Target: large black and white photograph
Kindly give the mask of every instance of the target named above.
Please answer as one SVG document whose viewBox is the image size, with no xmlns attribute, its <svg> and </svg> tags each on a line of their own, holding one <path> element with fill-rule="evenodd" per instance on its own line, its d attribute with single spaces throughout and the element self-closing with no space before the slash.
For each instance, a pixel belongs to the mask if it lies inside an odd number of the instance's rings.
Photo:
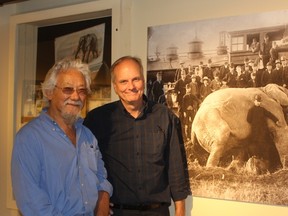
<svg viewBox="0 0 288 216">
<path fill-rule="evenodd" d="M 284 10 L 238 16 L 227 17 L 148 27 L 147 32 L 148 43 L 147 60 L 147 97 L 156 102 L 165 104 L 180 118 L 183 137 L 185 144 L 191 186 L 194 196 L 264 204 L 284 206 L 288 206 L 288 190 L 287 186 L 288 172 L 288 61 L 288 11 Z"/>
<path fill-rule="evenodd" d="M 56 38 L 55 41 L 55 61 L 56 61 L 65 57 L 69 57 L 69 56 L 82 59 L 82 61 L 88 63 L 91 71 L 95 71 L 99 69 L 102 64 L 103 60 L 103 56 L 105 27 L 105 23 L 92 27 Z"/>
</svg>

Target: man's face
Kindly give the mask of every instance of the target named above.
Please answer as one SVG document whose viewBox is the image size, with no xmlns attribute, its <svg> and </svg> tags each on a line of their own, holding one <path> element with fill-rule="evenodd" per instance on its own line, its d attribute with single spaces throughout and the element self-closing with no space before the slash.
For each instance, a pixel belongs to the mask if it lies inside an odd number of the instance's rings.
<svg viewBox="0 0 288 216">
<path fill-rule="evenodd" d="M 271 65 L 267 65 L 268 72 L 269 71 L 273 70 L 272 69 L 272 66 Z"/>
<path fill-rule="evenodd" d="M 50 106 L 48 112 L 55 120 L 61 118 L 68 124 L 74 124 L 78 117 L 79 117 L 87 96 L 87 89 L 85 80 L 83 75 L 78 71 L 74 69 L 70 69 L 64 72 L 60 72 L 57 77 L 57 81 L 54 90 L 47 95 L 50 102 Z"/>
<path fill-rule="evenodd" d="M 186 76 L 186 73 L 184 69 L 183 70 L 182 68 L 180 73 L 181 79 L 183 79 L 184 80 Z"/>
<path fill-rule="evenodd" d="M 238 74 L 242 72 L 241 67 L 236 67 L 236 70 Z"/>
<path fill-rule="evenodd" d="M 161 81 L 162 79 L 162 74 L 159 74 L 158 72 L 157 77 L 157 81 Z"/>
<path fill-rule="evenodd" d="M 255 64 L 252 68 L 254 72 L 258 70 L 258 66 L 256 65 Z"/>
<path fill-rule="evenodd" d="M 143 74 L 141 74 L 140 69 L 140 68 L 137 63 L 136 63 L 132 60 L 125 60 L 115 67 L 114 72 L 114 78 L 113 85 L 115 92 L 123 103 L 125 105 L 133 104 L 142 102 L 142 97 L 144 93 L 144 89 L 145 85 Z"/>
</svg>

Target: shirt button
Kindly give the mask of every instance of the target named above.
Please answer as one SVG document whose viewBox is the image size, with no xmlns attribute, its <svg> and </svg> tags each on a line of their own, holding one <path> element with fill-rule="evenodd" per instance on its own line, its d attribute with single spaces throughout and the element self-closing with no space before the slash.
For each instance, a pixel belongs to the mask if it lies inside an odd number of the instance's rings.
<svg viewBox="0 0 288 216">
<path fill-rule="evenodd" d="M 83 187 L 84 185 L 82 182 L 81 186 Z"/>
<path fill-rule="evenodd" d="M 86 200 L 85 202 L 86 206 L 88 203 Z"/>
</svg>

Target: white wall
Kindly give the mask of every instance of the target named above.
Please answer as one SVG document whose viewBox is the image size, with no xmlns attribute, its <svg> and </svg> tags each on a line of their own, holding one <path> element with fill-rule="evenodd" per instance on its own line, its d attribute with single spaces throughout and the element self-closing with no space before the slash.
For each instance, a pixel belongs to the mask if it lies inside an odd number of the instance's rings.
<svg viewBox="0 0 288 216">
<path fill-rule="evenodd" d="M 126 34 L 131 34 L 131 44 L 126 44 L 121 46 L 122 54 L 129 54 L 136 55 L 142 58 L 145 66 L 147 51 L 147 27 L 149 26 L 174 23 L 228 16 L 242 15 L 267 11 L 274 10 L 288 9 L 288 1 L 282 0 L 265 1 L 263 0 L 242 0 L 238 1 L 224 0 L 132 0 L 132 17 L 127 17 L 127 13 L 122 14 L 122 21 L 126 23 L 131 21 L 132 26 L 131 31 L 128 27 Z M 14 210 L 10 210 L 6 208 L 6 198 L 7 174 L 7 167 L 10 163 L 7 159 L 7 146 L 12 144 L 7 142 L 8 127 L 14 119 L 8 119 L 7 114 L 11 107 L 7 107 L 8 95 L 7 91 L 9 88 L 8 60 L 9 40 L 9 16 L 15 14 L 43 9 L 46 9 L 78 2 L 87 2 L 90 0 L 64 0 L 60 1 L 56 0 L 31 0 L 24 3 L 0 7 L 0 72 L 1 76 L 0 83 L 0 96 L 1 100 L 0 113 L 1 122 L 0 127 L 0 216 L 15 216 L 19 214 Z M 288 215 L 288 207 L 261 205 L 248 203 L 227 201 L 194 197 L 193 200 L 193 208 L 191 213 L 192 203 L 191 196 L 187 201 L 187 207 L 190 209 L 187 215 L 193 214 L 193 216 L 205 216 L 222 214 L 221 216 L 251 216 L 255 214 L 265 216 L 271 215 L 284 216 Z"/>
<path fill-rule="evenodd" d="M 6 11 L 0 8 L 0 47 L 0 72 L 1 76 L 0 81 L 0 99 L 1 97 L 0 116 L 1 121 L 0 128 L 0 192 L 1 190 L 0 197 L 0 212 L 3 212 L 3 216 L 17 215 L 18 214 L 13 214 L 6 210 L 6 190 L 7 168 L 6 170 L 7 164 L 7 145 L 8 147 L 7 138 L 7 126 L 9 122 L 7 118 L 7 113 L 9 108 L 7 105 L 7 95 L 8 85 L 7 87 L 8 79 L 8 51 L 9 37 L 7 33 L 9 30 L 8 22 L 9 18 L 9 12 L 13 12 L 13 8 L 9 7 Z"/>
</svg>

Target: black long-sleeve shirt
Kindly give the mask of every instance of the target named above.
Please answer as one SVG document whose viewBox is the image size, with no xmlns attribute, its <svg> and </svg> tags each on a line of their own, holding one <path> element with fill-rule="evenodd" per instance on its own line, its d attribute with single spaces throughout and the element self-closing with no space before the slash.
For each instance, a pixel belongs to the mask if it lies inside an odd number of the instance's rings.
<svg viewBox="0 0 288 216">
<path fill-rule="evenodd" d="M 120 101 L 116 101 L 90 111 L 84 121 L 84 124 L 91 130 L 98 140 L 99 144 L 108 173 L 108 180 L 113 184 L 113 194 L 111 198 L 111 203 L 135 205 L 140 204 L 163 203 L 170 203 L 171 198 L 175 201 L 185 199 L 190 193 L 189 181 L 187 171 L 186 157 L 181 132 L 181 128 L 179 120 L 166 106 L 152 102 L 147 102 L 141 115 L 136 119 L 127 112 Z"/>
<path fill-rule="evenodd" d="M 260 142 L 267 139 L 267 134 L 269 137 L 269 131 L 267 123 L 267 120 L 268 118 L 272 120 L 276 123 L 279 120 L 273 114 L 264 108 L 260 106 L 253 106 L 248 112 L 247 116 L 247 120 L 251 125 L 251 132 L 252 140 Z"/>
</svg>

